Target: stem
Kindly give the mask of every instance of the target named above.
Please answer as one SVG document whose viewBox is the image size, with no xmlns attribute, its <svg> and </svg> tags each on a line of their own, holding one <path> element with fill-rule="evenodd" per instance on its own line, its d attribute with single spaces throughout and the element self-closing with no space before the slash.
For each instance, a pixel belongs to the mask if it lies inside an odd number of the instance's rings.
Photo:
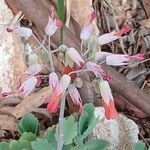
<svg viewBox="0 0 150 150">
<path fill-rule="evenodd" d="M 81 57 L 83 53 L 83 39 L 81 42 Z"/>
<path fill-rule="evenodd" d="M 50 36 L 48 36 L 48 40 L 49 38 L 48 43 L 49 53 L 50 51 L 49 56 L 51 68 L 51 71 L 54 72 L 55 72 L 55 69 L 53 61 L 52 56 L 50 45 Z"/>
<path fill-rule="evenodd" d="M 64 117 L 65 103 L 67 92 L 63 95 L 63 96 L 61 100 L 60 107 L 59 119 L 58 128 L 58 135 L 57 146 L 57 150 L 62 150 L 64 141 L 63 140 L 63 122 L 64 118 L 62 117 Z"/>
</svg>

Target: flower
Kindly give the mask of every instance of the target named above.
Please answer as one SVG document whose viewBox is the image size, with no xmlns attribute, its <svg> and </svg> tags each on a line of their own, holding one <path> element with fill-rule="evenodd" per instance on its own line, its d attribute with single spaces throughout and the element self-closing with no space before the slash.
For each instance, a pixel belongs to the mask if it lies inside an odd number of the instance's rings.
<svg viewBox="0 0 150 150">
<path fill-rule="evenodd" d="M 130 25 L 128 25 L 124 26 L 120 31 L 113 31 L 109 33 L 104 34 L 98 37 L 98 43 L 101 45 L 103 45 L 114 41 L 118 39 L 124 34 L 129 32 L 132 28 Z"/>
<path fill-rule="evenodd" d="M 111 91 L 110 87 L 108 82 L 103 80 L 104 81 L 100 81 L 99 84 L 100 92 L 102 97 L 104 109 L 105 109 L 105 117 L 108 119 L 116 119 L 118 116 L 118 112 L 116 110 L 113 97 Z"/>
<path fill-rule="evenodd" d="M 55 72 L 51 72 L 53 73 L 50 73 L 49 78 L 49 85 L 52 89 L 53 90 L 57 89 L 59 82 L 59 80 L 57 74 Z"/>
<path fill-rule="evenodd" d="M 77 89 L 74 84 L 70 84 L 72 85 L 69 85 L 68 90 L 68 92 L 74 104 L 76 104 L 80 106 L 80 111 L 82 111 L 82 100 L 80 95 Z"/>
<path fill-rule="evenodd" d="M 99 51 L 95 53 L 95 61 L 101 61 L 105 60 L 107 56 L 114 54 L 112 53 L 107 52 Z"/>
<path fill-rule="evenodd" d="M 59 82 L 58 86 L 52 91 L 52 95 L 50 96 L 49 97 L 49 101 L 47 107 L 47 111 L 50 113 L 55 113 L 57 111 L 59 103 L 60 103 L 61 98 L 67 89 L 71 81 L 71 80 L 70 76 L 65 74 L 66 75 L 63 75 Z M 57 79 L 55 80 L 55 84 L 53 82 L 53 85 L 55 85 L 57 84 Z M 54 74 L 53 73 L 52 77 L 56 77 L 57 78 Z"/>
<path fill-rule="evenodd" d="M 101 76 L 101 74 L 105 71 L 102 70 L 101 66 L 96 64 L 97 63 L 91 62 L 87 62 L 85 65 L 86 69 L 89 71 L 90 71 L 94 73 L 96 77 Z"/>
<path fill-rule="evenodd" d="M 25 74 L 28 74 L 33 76 L 38 74 L 42 69 L 42 66 L 40 64 L 36 63 L 32 65 L 26 69 Z"/>
<path fill-rule="evenodd" d="M 104 34 L 98 37 L 98 43 L 101 45 L 103 45 L 114 41 L 120 38 L 120 36 L 116 35 L 115 36 L 115 31 L 112 31 L 114 32 Z"/>
<path fill-rule="evenodd" d="M 78 52 L 75 48 L 72 47 L 67 49 L 65 54 L 66 56 L 67 57 L 68 57 L 73 61 L 79 66 L 81 66 L 82 63 L 86 63 L 84 61 Z"/>
<path fill-rule="evenodd" d="M 51 36 L 55 33 L 58 28 L 61 28 L 62 24 L 61 20 L 54 18 L 56 19 L 52 19 L 49 15 L 49 19 L 46 27 L 45 28 L 45 33 L 50 36 Z"/>
<path fill-rule="evenodd" d="M 8 27 L 5 29 L 9 32 L 14 32 L 18 34 L 18 35 L 22 37 L 29 38 L 31 36 L 32 36 L 33 33 L 31 29 L 30 28 L 17 26 L 15 27 L 16 26 L 12 27 Z"/>
<path fill-rule="evenodd" d="M 25 97 L 29 95 L 33 90 L 38 82 L 38 79 L 36 77 L 32 76 L 31 76 L 27 78 L 28 79 L 24 81 L 18 89 L 17 92 Z"/>
<path fill-rule="evenodd" d="M 80 35 L 80 39 L 83 40 L 87 40 L 90 36 L 92 32 L 92 28 L 91 24 L 87 24 L 89 25 L 84 25 L 84 26 L 81 31 Z"/>
<path fill-rule="evenodd" d="M 115 66 L 128 65 L 130 60 L 140 60 L 140 61 L 144 59 L 144 54 L 138 54 L 130 56 L 125 54 L 113 54 L 106 57 L 106 64 L 109 65 Z"/>
</svg>

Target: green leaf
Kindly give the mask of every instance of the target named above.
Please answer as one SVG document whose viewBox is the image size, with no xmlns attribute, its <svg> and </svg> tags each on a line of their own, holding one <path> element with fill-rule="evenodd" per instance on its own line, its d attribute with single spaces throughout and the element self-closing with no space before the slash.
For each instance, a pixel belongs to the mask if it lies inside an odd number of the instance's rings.
<svg viewBox="0 0 150 150">
<path fill-rule="evenodd" d="M 5 142 L 0 142 L 0 150 L 8 150 L 9 148 L 9 143 Z"/>
<path fill-rule="evenodd" d="M 65 15 L 65 9 L 64 4 L 64 0 L 57 0 L 57 11 L 59 19 L 64 23 Z"/>
<path fill-rule="evenodd" d="M 83 138 L 81 139 L 83 139 L 89 135 L 91 133 L 92 133 L 93 130 L 96 124 L 96 119 L 94 115 L 94 108 L 93 104 L 89 103 L 90 104 L 85 104 L 84 107 L 84 111 L 82 115 L 80 116 L 79 121 L 79 136 Z"/>
<path fill-rule="evenodd" d="M 72 116 L 70 116 L 66 119 L 64 119 L 63 126 L 63 135 L 64 145 L 67 145 L 72 143 L 73 139 L 77 134 L 77 122 L 76 122 L 74 117 Z M 55 134 L 57 140 L 58 136 L 56 133 L 56 136 Z M 57 127 L 58 129 L 58 126 Z"/>
<path fill-rule="evenodd" d="M 31 145 L 32 144 L 28 141 L 24 140 L 17 141 L 15 140 L 12 140 L 9 145 L 9 150 L 32 150 Z"/>
<path fill-rule="evenodd" d="M 73 148 L 72 144 L 68 144 L 70 145 L 63 145 L 63 149 L 61 150 L 72 150 Z"/>
<path fill-rule="evenodd" d="M 30 142 L 36 140 L 37 136 L 31 132 L 24 132 L 20 138 L 19 140 L 26 140 Z"/>
<path fill-rule="evenodd" d="M 80 146 L 77 146 L 73 149 L 76 150 L 102 150 L 106 149 L 109 144 L 110 143 L 104 140 L 97 139 L 97 140 L 90 141 L 85 144 Z"/>
<path fill-rule="evenodd" d="M 22 118 L 17 126 L 18 131 L 21 135 L 25 132 L 31 132 L 37 135 L 39 135 L 39 123 L 38 119 L 32 114 L 30 113 L 26 115 Z"/>
<path fill-rule="evenodd" d="M 32 147 L 33 150 L 43 150 L 41 149 L 48 150 L 56 150 L 55 146 L 54 148 L 53 145 L 50 143 L 49 143 L 47 139 L 38 138 L 38 139 L 31 143 Z"/>
<path fill-rule="evenodd" d="M 64 0 L 57 0 L 57 11 L 59 19 L 64 23 L 65 15 L 65 9 L 64 4 Z M 60 31 L 60 33 L 61 45 L 63 43 L 63 25 Z"/>
<path fill-rule="evenodd" d="M 55 128 L 57 127 L 53 126 L 51 127 L 49 127 L 45 133 L 44 136 L 44 138 L 48 140 L 48 142 L 52 142 L 56 141 L 55 138 Z"/>
<path fill-rule="evenodd" d="M 136 143 L 134 147 L 134 150 L 147 150 L 147 149 L 144 143 L 140 141 Z"/>
</svg>

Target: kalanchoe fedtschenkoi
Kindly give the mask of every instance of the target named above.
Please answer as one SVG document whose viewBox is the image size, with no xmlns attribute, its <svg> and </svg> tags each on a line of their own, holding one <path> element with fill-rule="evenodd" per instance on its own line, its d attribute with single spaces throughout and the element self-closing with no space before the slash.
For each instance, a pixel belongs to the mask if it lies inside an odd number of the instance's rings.
<svg viewBox="0 0 150 150">
<path fill-rule="evenodd" d="M 68 92 L 74 104 L 81 106 L 80 107 L 80 112 L 82 112 L 82 100 L 80 94 L 74 84 L 70 84 L 72 85 L 69 85 L 68 90 Z"/>
<path fill-rule="evenodd" d="M 75 48 L 71 47 L 72 48 L 68 48 L 65 53 L 66 57 L 70 57 L 68 58 L 70 59 L 74 62 L 79 66 L 80 66 L 86 62 L 82 59 L 82 58 L 78 52 Z"/>
<path fill-rule="evenodd" d="M 106 57 L 106 64 L 108 65 L 115 66 L 128 65 L 130 60 L 135 60 L 140 61 L 144 59 L 144 54 L 138 54 L 130 56 L 129 55 L 117 54 L 113 54 Z"/>
<path fill-rule="evenodd" d="M 18 34 L 19 36 L 27 38 L 31 37 L 33 33 L 31 29 L 26 27 L 15 26 L 13 27 L 8 27 L 5 29 L 9 32 L 14 32 Z"/>
<path fill-rule="evenodd" d="M 102 66 L 95 64 L 97 63 L 91 62 L 87 62 L 85 65 L 86 70 L 93 72 L 97 78 L 98 77 L 101 76 L 104 72 L 101 67 Z"/>
<path fill-rule="evenodd" d="M 127 25 L 125 26 L 119 31 L 114 31 L 109 33 L 105 33 L 105 34 L 99 36 L 98 39 L 98 43 L 101 45 L 103 45 L 114 41 L 118 39 L 124 34 L 129 32 L 132 28 L 131 26 Z"/>
<path fill-rule="evenodd" d="M 29 76 L 27 79 L 27 80 L 24 81 L 18 89 L 17 92 L 21 95 L 25 97 L 29 95 L 34 89 L 37 83 L 38 83 L 38 79 L 37 78 L 33 76 Z"/>
<path fill-rule="evenodd" d="M 59 82 L 59 80 L 57 74 L 54 72 L 53 72 L 49 74 L 49 86 L 52 88 L 53 92 L 56 88 L 57 89 Z"/>
<path fill-rule="evenodd" d="M 57 112 L 58 108 L 61 98 L 67 89 L 71 81 L 71 80 L 70 76 L 65 74 L 66 75 L 63 75 L 59 82 L 58 86 L 52 91 L 52 93 L 48 99 L 48 101 L 49 101 L 47 106 L 47 110 L 49 113 L 53 113 Z M 56 84 L 53 83 L 51 84 L 55 85 L 57 84 L 57 80 L 55 80 Z"/>
<path fill-rule="evenodd" d="M 100 91 L 102 98 L 103 104 L 105 111 L 105 117 L 108 119 L 116 119 L 118 116 L 118 112 L 116 110 L 114 102 L 114 99 L 112 95 L 110 87 L 108 82 L 103 80 L 102 82 L 100 79 L 99 84 Z"/>
</svg>

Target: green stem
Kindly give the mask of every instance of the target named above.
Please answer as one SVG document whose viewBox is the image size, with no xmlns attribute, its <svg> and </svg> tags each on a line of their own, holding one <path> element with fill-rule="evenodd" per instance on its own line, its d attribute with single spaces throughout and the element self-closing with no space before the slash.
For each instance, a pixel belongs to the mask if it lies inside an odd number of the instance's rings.
<svg viewBox="0 0 150 150">
<path fill-rule="evenodd" d="M 63 96 L 61 100 L 60 107 L 59 119 L 58 128 L 58 135 L 57 146 L 57 150 L 62 150 L 64 141 L 63 138 L 63 125 L 64 117 L 65 103 L 67 92 L 63 95 Z"/>
</svg>

